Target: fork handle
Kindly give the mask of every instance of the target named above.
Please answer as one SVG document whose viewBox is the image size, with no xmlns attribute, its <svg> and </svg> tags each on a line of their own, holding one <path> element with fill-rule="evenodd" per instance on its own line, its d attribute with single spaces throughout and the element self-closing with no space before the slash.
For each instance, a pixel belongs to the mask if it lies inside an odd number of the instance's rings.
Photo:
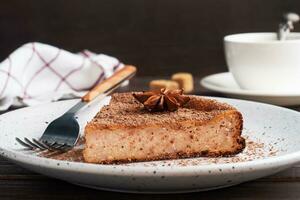
<svg viewBox="0 0 300 200">
<path fill-rule="evenodd" d="M 96 98 L 98 95 L 103 94 L 110 92 L 110 90 L 117 88 L 119 85 L 130 78 L 135 75 L 136 71 L 136 67 L 129 65 L 124 65 L 126 66 L 116 72 L 111 76 L 98 84 L 93 88 L 86 94 L 81 98 L 83 102 L 89 102 Z"/>
</svg>

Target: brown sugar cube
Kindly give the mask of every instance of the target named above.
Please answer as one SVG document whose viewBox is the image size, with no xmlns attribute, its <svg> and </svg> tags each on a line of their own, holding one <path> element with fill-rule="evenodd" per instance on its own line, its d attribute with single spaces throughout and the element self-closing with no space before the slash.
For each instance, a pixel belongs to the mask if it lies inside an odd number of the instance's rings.
<svg viewBox="0 0 300 200">
<path fill-rule="evenodd" d="M 193 91 L 194 87 L 193 78 L 192 74 L 188 73 L 180 72 L 181 73 L 176 73 L 172 75 L 172 80 L 177 82 L 179 84 L 179 88 L 183 89 L 184 91 L 184 93 L 191 93 Z"/>
<path fill-rule="evenodd" d="M 163 88 L 170 89 L 179 89 L 179 85 L 176 81 L 168 80 L 152 80 L 149 85 L 149 86 L 151 90 L 155 90 Z"/>
</svg>

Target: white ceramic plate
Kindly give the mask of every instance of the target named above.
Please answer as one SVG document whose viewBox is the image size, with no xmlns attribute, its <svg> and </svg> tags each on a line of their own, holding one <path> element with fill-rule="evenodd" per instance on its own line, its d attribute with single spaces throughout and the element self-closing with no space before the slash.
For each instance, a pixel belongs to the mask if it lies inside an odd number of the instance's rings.
<svg viewBox="0 0 300 200">
<path fill-rule="evenodd" d="M 282 91 L 282 92 L 263 91 L 253 90 L 245 90 L 240 88 L 234 79 L 230 72 L 223 72 L 225 73 L 220 73 L 207 76 L 203 78 L 200 82 L 202 86 L 210 90 L 223 93 L 227 96 L 230 97 L 249 100 L 253 100 L 272 104 L 276 105 L 287 106 L 291 106 L 300 105 L 300 91 L 294 93 Z"/>
<path fill-rule="evenodd" d="M 15 141 L 15 137 L 21 137 L 38 138 L 43 132 L 47 125 L 45 122 L 49 122 L 63 113 L 74 104 L 76 100 L 63 101 L 39 106 L 20 109 L 0 116 L 0 154 L 19 165 L 36 172 L 67 181 L 76 184 L 88 187 L 107 190 L 129 192 L 156 193 L 175 193 L 208 190 L 230 186 L 276 173 L 289 167 L 300 161 L 300 113 L 291 110 L 266 104 L 230 99 L 218 98 L 218 100 L 229 103 L 237 107 L 242 113 L 244 117 L 244 127 L 243 134 L 247 139 L 247 147 L 244 152 L 230 158 L 200 158 L 164 161 L 148 162 L 118 165 L 110 165 L 90 164 L 77 162 L 63 161 L 40 157 L 30 152 L 22 150 L 21 146 Z M 82 129 L 98 110 L 100 106 L 109 101 L 95 103 L 77 115 Z"/>
</svg>

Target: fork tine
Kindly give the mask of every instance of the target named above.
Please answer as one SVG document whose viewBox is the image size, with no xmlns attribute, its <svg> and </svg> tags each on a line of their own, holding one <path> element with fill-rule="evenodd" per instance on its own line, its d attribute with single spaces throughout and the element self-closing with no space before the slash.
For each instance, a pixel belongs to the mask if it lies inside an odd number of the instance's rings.
<svg viewBox="0 0 300 200">
<path fill-rule="evenodd" d="M 62 150 L 58 147 L 62 145 L 56 142 L 54 142 L 51 144 L 50 145 L 53 149 L 57 151 L 61 151 Z"/>
<path fill-rule="evenodd" d="M 32 150 L 35 148 L 30 145 L 24 142 L 20 139 L 17 137 L 15 138 L 18 143 L 25 147 L 30 148 L 28 149 Z"/>
<path fill-rule="evenodd" d="M 61 149 L 59 148 L 57 148 L 64 145 L 59 144 L 56 142 L 49 143 L 46 141 L 42 141 L 42 143 L 49 149 L 47 150 L 54 151 L 61 151 Z M 58 147 L 57 146 L 58 144 Z"/>
<path fill-rule="evenodd" d="M 63 147 L 64 146 L 66 145 L 64 144 L 57 144 L 52 147 L 58 149 L 59 149 Z"/>
<path fill-rule="evenodd" d="M 29 139 L 25 137 L 24 139 L 26 143 L 30 145 L 34 148 L 36 149 L 40 149 L 40 147 L 35 144 L 29 140 Z"/>
<path fill-rule="evenodd" d="M 68 145 L 66 143 L 62 144 L 60 144 L 55 142 L 51 144 L 48 144 L 48 145 L 52 150 L 59 151 L 65 151 L 66 149 L 64 148 L 68 148 Z"/>
<path fill-rule="evenodd" d="M 53 142 L 49 145 L 52 147 L 54 147 L 57 143 L 58 142 Z"/>
<path fill-rule="evenodd" d="M 46 146 L 49 151 L 54 151 L 54 150 L 50 144 L 46 141 L 41 141 L 44 146 Z"/>
<path fill-rule="evenodd" d="M 62 144 L 56 147 L 58 149 L 62 150 L 63 151 L 67 150 L 70 146 L 65 143 L 63 144 Z"/>
<path fill-rule="evenodd" d="M 46 141 L 39 141 L 33 138 L 32 141 L 25 137 L 24 140 L 24 141 L 17 137 L 16 136 L 16 141 L 23 146 L 30 149 L 30 150 L 34 150 L 37 149 L 42 151 L 46 150 L 53 151 L 66 151 L 72 146 L 70 146 L 66 143 L 60 144 L 56 142 L 49 143 Z"/>
<path fill-rule="evenodd" d="M 44 150 L 49 149 L 47 147 L 37 140 L 33 138 L 32 140 L 38 147 L 39 145 L 39 148 Z"/>
</svg>

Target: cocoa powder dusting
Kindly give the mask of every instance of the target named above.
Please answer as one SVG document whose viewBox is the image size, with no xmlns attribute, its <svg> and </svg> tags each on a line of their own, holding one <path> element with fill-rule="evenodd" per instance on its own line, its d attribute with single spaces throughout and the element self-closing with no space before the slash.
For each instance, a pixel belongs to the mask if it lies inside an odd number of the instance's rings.
<svg viewBox="0 0 300 200">
<path fill-rule="evenodd" d="M 82 138 L 80 138 L 77 143 L 75 147 L 73 149 L 63 153 L 59 152 L 53 152 L 49 151 L 43 152 L 40 154 L 38 155 L 40 156 L 53 159 L 60 160 L 78 162 L 84 162 L 83 156 L 82 153 L 84 145 L 84 139 Z"/>
</svg>

